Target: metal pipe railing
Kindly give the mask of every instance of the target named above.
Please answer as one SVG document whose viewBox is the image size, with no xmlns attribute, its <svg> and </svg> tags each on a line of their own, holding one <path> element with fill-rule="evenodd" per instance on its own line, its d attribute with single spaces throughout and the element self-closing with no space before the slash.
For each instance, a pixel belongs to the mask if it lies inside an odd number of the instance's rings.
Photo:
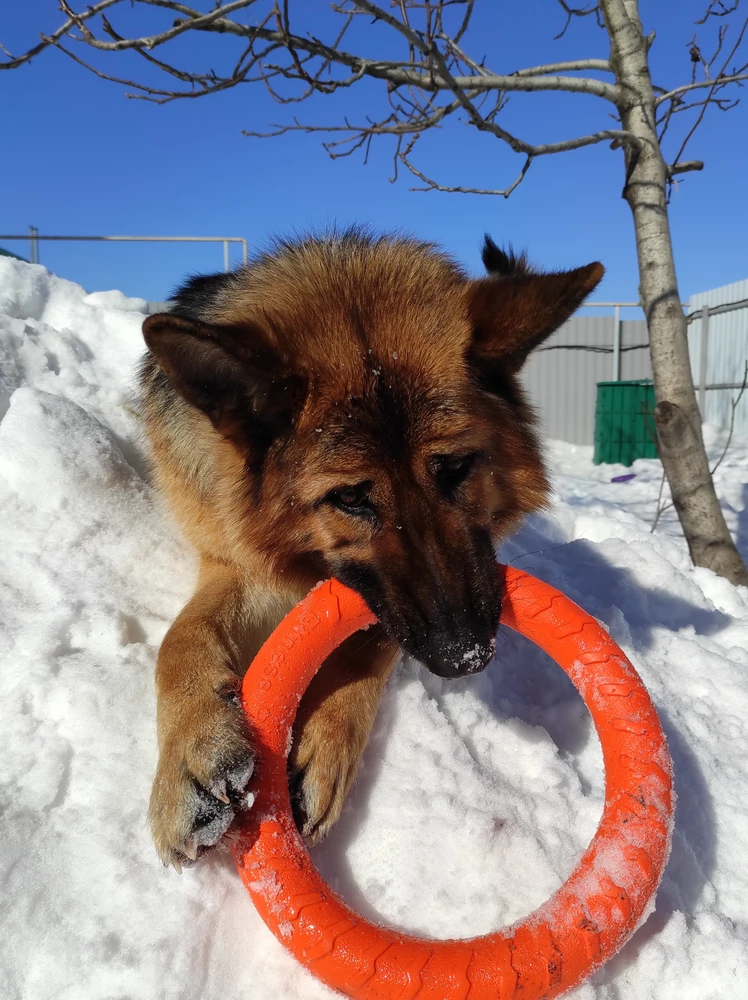
<svg viewBox="0 0 748 1000">
<path fill-rule="evenodd" d="M 105 241 L 128 242 L 212 242 L 224 244 L 224 271 L 230 271 L 229 248 L 229 243 L 238 243 L 242 244 L 243 260 L 244 265 L 248 260 L 248 247 L 246 239 L 241 237 L 211 236 L 145 236 L 111 235 L 40 235 L 34 227 L 30 227 L 29 235 L 0 235 L 0 240 L 29 240 L 30 246 L 30 258 L 32 263 L 39 263 L 37 241 Z"/>
</svg>

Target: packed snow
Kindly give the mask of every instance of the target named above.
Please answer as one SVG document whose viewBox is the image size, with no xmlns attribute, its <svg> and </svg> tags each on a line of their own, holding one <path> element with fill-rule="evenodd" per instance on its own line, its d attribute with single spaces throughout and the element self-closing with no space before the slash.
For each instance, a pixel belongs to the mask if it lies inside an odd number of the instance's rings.
<svg viewBox="0 0 748 1000">
<path fill-rule="evenodd" d="M 0 731 L 3 735 L 0 774 L 0 997 L 17 1000 L 322 1000 L 333 995 L 298 965 L 262 925 L 225 849 L 180 875 L 161 867 L 149 838 L 145 812 L 156 756 L 153 668 L 160 639 L 191 591 L 195 561 L 146 481 L 143 444 L 131 396 L 145 302 L 113 292 L 92 294 L 33 265 L 0 258 Z M 653 913 L 616 958 L 570 995 L 577 1000 L 733 1000 L 748 985 L 748 593 L 691 564 L 671 509 L 650 533 L 662 472 L 657 461 L 637 461 L 632 470 L 591 464 L 591 450 L 551 441 L 547 450 L 558 498 L 549 513 L 533 518 L 503 549 L 500 557 L 558 586 L 604 624 L 639 669 L 660 713 L 673 756 L 678 800 L 673 849 Z M 526 640 L 501 632 L 494 663 L 482 674 L 445 682 L 406 658 L 392 677 L 357 785 L 337 828 L 312 855 L 327 881 L 363 914 L 401 929 L 439 938 L 474 936 L 512 922 L 540 906 L 569 875 L 595 830 L 604 798 L 601 754 L 588 714 L 567 677 Z M 748 557 L 748 444 L 734 441 L 715 477 L 730 526 Z M 718 457 L 725 435 L 707 428 L 710 451 Z M 610 482 L 630 470 L 637 474 L 629 483 Z"/>
</svg>

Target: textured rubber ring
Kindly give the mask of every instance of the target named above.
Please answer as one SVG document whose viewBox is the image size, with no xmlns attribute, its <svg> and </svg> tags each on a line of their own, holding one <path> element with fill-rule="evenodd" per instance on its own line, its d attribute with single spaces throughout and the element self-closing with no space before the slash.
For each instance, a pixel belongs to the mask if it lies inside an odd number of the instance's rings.
<svg viewBox="0 0 748 1000">
<path fill-rule="evenodd" d="M 232 847 L 238 868 L 260 915 L 279 941 L 310 971 L 329 986 L 356 1000 L 534 1000 L 554 997 L 576 985 L 605 963 L 627 940 L 648 912 L 669 854 L 674 803 L 671 760 L 656 711 L 635 669 L 597 621 L 552 587 L 514 568 L 498 568 L 504 580 L 502 624 L 530 638 L 564 669 L 581 694 L 593 718 L 603 750 L 606 788 L 604 812 L 594 837 L 570 878 L 543 906 L 513 926 L 470 940 L 437 941 L 405 935 L 372 923 L 355 913 L 326 885 L 312 863 L 292 820 L 286 771 L 291 728 L 301 696 L 321 663 L 347 636 L 377 621 L 360 596 L 334 580 L 319 585 L 286 617 L 259 652 L 245 678 L 241 697 L 259 746 L 253 789 L 257 798 Z"/>
</svg>

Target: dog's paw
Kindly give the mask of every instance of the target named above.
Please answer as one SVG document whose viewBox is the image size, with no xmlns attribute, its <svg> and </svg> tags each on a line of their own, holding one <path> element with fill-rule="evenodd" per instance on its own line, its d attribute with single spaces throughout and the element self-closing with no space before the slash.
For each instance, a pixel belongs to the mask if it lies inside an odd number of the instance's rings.
<svg viewBox="0 0 748 1000">
<path fill-rule="evenodd" d="M 153 838 L 159 855 L 166 866 L 171 865 L 180 873 L 184 864 L 191 864 L 220 841 L 238 812 L 248 806 L 246 789 L 254 767 L 254 754 L 241 711 L 232 704 L 224 702 L 209 717 L 196 719 L 191 731 L 178 733 L 163 746 L 150 800 L 149 815 Z"/>
<path fill-rule="evenodd" d="M 296 824 L 301 833 L 313 843 L 321 841 L 329 832 L 339 818 L 347 795 L 354 780 L 365 741 L 350 734 L 345 739 L 338 728 L 328 727 L 324 719 L 315 714 L 308 722 L 294 746 L 289 759 L 291 798 Z"/>
</svg>

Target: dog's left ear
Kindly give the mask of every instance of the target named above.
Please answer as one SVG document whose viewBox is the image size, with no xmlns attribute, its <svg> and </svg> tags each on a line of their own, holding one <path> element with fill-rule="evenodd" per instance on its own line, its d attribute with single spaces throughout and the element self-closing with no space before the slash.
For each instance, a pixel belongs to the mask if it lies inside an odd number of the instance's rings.
<svg viewBox="0 0 748 1000">
<path fill-rule="evenodd" d="M 468 356 L 470 363 L 479 371 L 497 366 L 512 373 L 518 371 L 531 351 L 567 320 L 602 279 L 604 272 L 602 264 L 596 262 L 570 271 L 544 274 L 525 271 L 504 276 L 499 274 L 472 282 L 469 289 L 469 313 L 473 328 L 473 337 Z"/>
</svg>

